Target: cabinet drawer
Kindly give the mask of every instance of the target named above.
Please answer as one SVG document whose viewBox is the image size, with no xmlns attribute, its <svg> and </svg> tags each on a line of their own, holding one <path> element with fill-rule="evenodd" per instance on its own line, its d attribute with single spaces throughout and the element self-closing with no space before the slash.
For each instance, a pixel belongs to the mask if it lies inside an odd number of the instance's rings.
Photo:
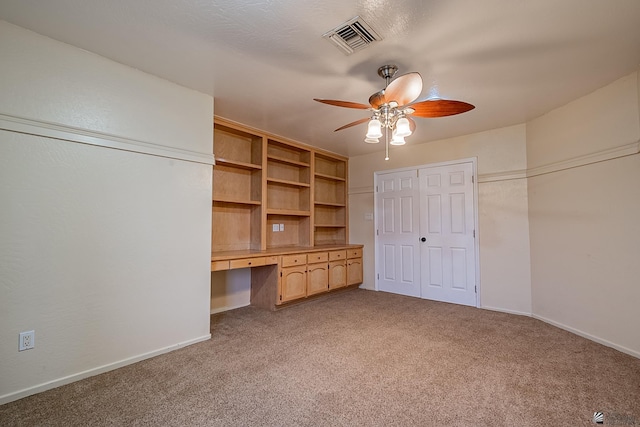
<svg viewBox="0 0 640 427">
<path fill-rule="evenodd" d="M 261 266 L 265 265 L 266 261 L 266 257 L 258 257 L 254 258 L 250 258 L 233 260 L 230 261 L 230 268 L 233 269 L 244 268 L 248 267 Z"/>
<path fill-rule="evenodd" d="M 212 261 L 211 264 L 211 271 L 217 271 L 228 270 L 230 265 L 229 261 Z"/>
<path fill-rule="evenodd" d="M 265 265 L 279 264 L 278 263 L 278 256 L 270 256 L 265 258 Z"/>
<path fill-rule="evenodd" d="M 286 255 L 282 256 L 281 268 L 282 267 L 286 267 L 298 265 L 305 265 L 307 261 L 307 255 L 305 254 L 295 254 L 293 255 Z"/>
<path fill-rule="evenodd" d="M 361 258 L 362 256 L 362 249 L 360 248 L 356 249 L 351 249 L 347 250 L 347 258 L 351 259 L 354 258 Z"/>
<path fill-rule="evenodd" d="M 326 262 L 329 260 L 329 256 L 328 252 L 320 252 L 318 253 L 309 253 L 308 256 L 308 261 L 307 261 L 309 264 L 314 263 Z"/>
<path fill-rule="evenodd" d="M 337 260 L 346 259 L 346 250 L 341 250 L 343 251 L 335 251 L 329 252 L 329 260 L 332 261 Z"/>
</svg>

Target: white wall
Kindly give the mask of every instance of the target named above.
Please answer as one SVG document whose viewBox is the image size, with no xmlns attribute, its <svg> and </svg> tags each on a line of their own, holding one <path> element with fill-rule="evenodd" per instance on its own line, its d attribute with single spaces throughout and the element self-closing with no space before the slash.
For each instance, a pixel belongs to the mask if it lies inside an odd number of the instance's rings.
<svg viewBox="0 0 640 427">
<path fill-rule="evenodd" d="M 529 214 L 531 245 L 532 285 L 532 303 L 534 315 L 544 320 L 634 355 L 640 358 L 640 311 L 637 306 L 640 299 L 640 193 L 640 157 L 637 153 L 640 136 L 640 118 L 638 73 L 634 73 L 551 112 L 527 124 L 527 155 L 529 171 Z"/>
<path fill-rule="evenodd" d="M 407 145 L 392 149 L 389 161 L 385 161 L 383 152 L 349 158 L 349 179 L 350 242 L 364 244 L 364 288 L 375 289 L 374 235 L 375 230 L 373 221 L 365 221 L 365 214 L 374 212 L 373 172 L 473 157 L 478 158 L 479 190 L 478 198 L 479 208 L 480 279 L 481 303 L 483 307 L 524 314 L 531 314 L 529 248 L 527 206 L 527 191 L 524 171 L 526 167 L 525 124 L 450 139 L 423 143 L 409 139 Z"/>
<path fill-rule="evenodd" d="M 194 342 L 209 338 L 211 179 L 213 98 L 0 21 L 0 237 L 0 404 Z M 35 330 L 35 349 L 18 352 L 18 332 Z"/>
</svg>

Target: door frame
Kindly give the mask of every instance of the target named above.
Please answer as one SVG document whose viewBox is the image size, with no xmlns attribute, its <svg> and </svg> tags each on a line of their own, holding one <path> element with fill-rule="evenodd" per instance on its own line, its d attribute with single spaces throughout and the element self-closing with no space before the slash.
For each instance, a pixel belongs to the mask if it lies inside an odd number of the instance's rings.
<svg viewBox="0 0 640 427">
<path fill-rule="evenodd" d="M 413 166 L 394 169 L 383 170 L 374 172 L 374 249 L 375 271 L 375 290 L 379 292 L 379 285 L 378 244 L 378 222 L 379 218 L 378 205 L 378 190 L 379 176 L 387 174 L 415 170 L 417 177 L 418 169 L 442 166 L 447 166 L 465 163 L 472 163 L 473 186 L 474 200 L 474 229 L 476 234 L 474 240 L 475 260 L 476 303 L 475 307 L 481 307 L 480 257 L 479 233 L 478 188 L 477 157 L 470 157 L 461 159 Z"/>
</svg>

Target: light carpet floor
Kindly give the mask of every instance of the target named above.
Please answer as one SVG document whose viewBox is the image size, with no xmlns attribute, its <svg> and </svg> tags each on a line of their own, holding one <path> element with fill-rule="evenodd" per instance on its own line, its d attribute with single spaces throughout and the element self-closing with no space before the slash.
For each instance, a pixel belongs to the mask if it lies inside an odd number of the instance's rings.
<svg viewBox="0 0 640 427">
<path fill-rule="evenodd" d="M 640 425 L 640 360 L 531 318 L 359 289 L 335 294 L 276 312 L 248 307 L 211 316 L 211 340 L 1 406 L 0 421 L 1 426 L 104 426 L 152 425 L 162 426 L 593 426 L 594 411 L 603 411 L 606 425 Z"/>
</svg>

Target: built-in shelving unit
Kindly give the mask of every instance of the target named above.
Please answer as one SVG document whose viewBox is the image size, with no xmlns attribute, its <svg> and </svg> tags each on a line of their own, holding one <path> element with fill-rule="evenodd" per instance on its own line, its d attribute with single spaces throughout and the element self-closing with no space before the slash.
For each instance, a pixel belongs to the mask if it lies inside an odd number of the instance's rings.
<svg viewBox="0 0 640 427">
<path fill-rule="evenodd" d="M 347 159 L 297 142 L 288 140 L 217 117 L 214 121 L 214 153 L 216 161 L 213 177 L 212 230 L 212 252 L 241 250 L 262 250 L 292 246 L 301 247 L 347 244 L 348 209 L 347 204 Z"/>
<path fill-rule="evenodd" d="M 347 242 L 347 207 L 346 203 L 347 197 L 347 163 L 345 159 L 338 158 L 319 153 L 314 153 L 314 245 L 341 244 Z"/>
<path fill-rule="evenodd" d="M 262 137 L 252 134 L 232 125 L 215 124 L 214 129 L 214 153 L 217 161 L 213 171 L 212 236 L 212 251 L 243 250 L 261 250 L 262 232 L 262 189 L 263 173 L 262 160 L 263 142 Z"/>
</svg>

